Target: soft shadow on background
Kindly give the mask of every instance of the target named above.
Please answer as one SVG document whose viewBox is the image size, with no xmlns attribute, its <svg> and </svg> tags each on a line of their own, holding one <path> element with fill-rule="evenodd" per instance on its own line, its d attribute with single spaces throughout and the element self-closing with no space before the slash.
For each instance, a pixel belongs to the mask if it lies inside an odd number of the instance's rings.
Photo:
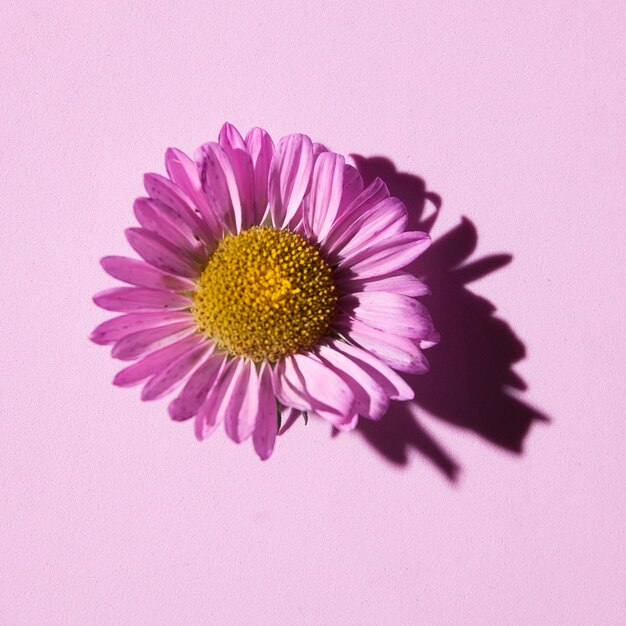
<svg viewBox="0 0 626 626">
<path fill-rule="evenodd" d="M 496 307 L 486 299 L 471 292 L 467 285 L 508 265 L 513 257 L 508 254 L 494 254 L 466 263 L 476 248 L 478 237 L 476 227 L 469 219 L 463 218 L 459 225 L 433 241 L 432 247 L 408 269 L 426 281 L 433 294 L 423 299 L 442 337 L 441 343 L 425 351 L 432 368 L 427 375 L 406 377 L 415 391 L 415 403 L 392 403 L 388 413 L 381 421 L 360 420 L 357 430 L 384 458 L 400 466 L 408 464 L 412 449 L 424 455 L 452 482 L 456 479 L 461 468 L 457 460 L 419 424 L 419 407 L 445 422 L 474 432 L 498 447 L 519 454 L 526 436 L 534 421 L 547 421 L 547 417 L 520 398 L 527 385 L 513 370 L 513 365 L 525 357 L 525 346 L 509 325 L 495 315 Z M 409 229 L 430 232 L 437 218 L 442 205 L 440 196 L 427 190 L 424 181 L 416 176 L 398 171 L 388 158 L 351 155 L 366 184 L 379 176 L 387 185 L 391 194 L 404 201 L 409 213 Z"/>
</svg>

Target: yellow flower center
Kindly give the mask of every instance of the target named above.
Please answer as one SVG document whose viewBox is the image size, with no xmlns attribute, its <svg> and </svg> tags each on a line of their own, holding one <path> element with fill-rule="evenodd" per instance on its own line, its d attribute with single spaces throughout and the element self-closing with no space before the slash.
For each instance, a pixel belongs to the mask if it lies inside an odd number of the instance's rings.
<svg viewBox="0 0 626 626">
<path fill-rule="evenodd" d="M 267 227 L 253 227 L 234 236 L 228 236 L 218 244 L 197 284 L 193 297 L 192 312 L 200 330 L 218 342 L 218 346 L 230 354 L 249 358 L 256 362 L 271 361 L 312 347 L 328 330 L 337 310 L 337 294 L 331 269 L 315 247 L 296 233 Z"/>
</svg>

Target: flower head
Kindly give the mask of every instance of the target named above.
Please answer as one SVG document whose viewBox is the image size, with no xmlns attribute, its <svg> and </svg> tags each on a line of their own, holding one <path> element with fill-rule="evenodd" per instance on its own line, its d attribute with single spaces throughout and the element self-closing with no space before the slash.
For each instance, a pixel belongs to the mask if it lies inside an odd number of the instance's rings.
<svg viewBox="0 0 626 626">
<path fill-rule="evenodd" d="M 223 421 L 227 433 L 236 443 L 252 437 L 256 452 L 264 460 L 271 455 L 281 419 L 290 424 L 302 415 L 323 418 L 340 430 L 352 430 L 360 417 L 376 420 L 382 418 L 391 400 L 410 400 L 414 393 L 397 372 L 423 373 L 429 368 L 421 350 L 439 339 L 427 310 L 414 297 L 427 294 L 429 288 L 403 269 L 430 245 L 426 233 L 407 231 L 407 211 L 378 178 L 365 188 L 359 173 L 340 155 L 329 151 L 300 133 L 281 138 L 276 148 L 269 135 L 259 127 L 251 130 L 244 139 L 232 125 L 224 124 L 217 141 L 200 146 L 193 160 L 177 149 L 166 150 L 167 177 L 147 173 L 144 180 L 148 196 L 135 200 L 134 213 L 141 227 L 126 230 L 127 240 L 143 260 L 112 256 L 101 259 L 106 273 L 132 286 L 108 289 L 93 298 L 101 308 L 124 313 L 99 325 L 90 336 L 98 344 L 113 344 L 112 356 L 132 363 L 117 374 L 113 382 L 121 387 L 143 383 L 142 399 L 152 400 L 180 388 L 168 411 L 174 420 L 194 418 L 196 435 L 203 440 Z"/>
</svg>

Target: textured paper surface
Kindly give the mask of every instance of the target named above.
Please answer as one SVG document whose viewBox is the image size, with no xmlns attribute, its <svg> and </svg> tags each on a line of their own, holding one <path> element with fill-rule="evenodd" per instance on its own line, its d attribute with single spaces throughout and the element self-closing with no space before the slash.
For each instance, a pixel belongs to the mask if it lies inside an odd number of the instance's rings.
<svg viewBox="0 0 626 626">
<path fill-rule="evenodd" d="M 0 420 L 0 615 L 6 624 L 617 624 L 624 621 L 624 197 L 624 8 L 619 2 L 435 3 L 3 2 L 0 8 L 2 174 Z M 174 424 L 166 417 L 166 403 L 140 403 L 138 389 L 119 390 L 109 384 L 118 365 L 87 334 L 106 314 L 90 303 L 91 294 L 112 284 L 98 266 L 99 256 L 130 252 L 123 238 L 145 170 L 163 172 L 163 152 L 171 144 L 189 152 L 215 136 L 225 119 L 241 127 L 264 125 L 274 137 L 300 130 L 340 152 L 390 157 L 400 171 L 419 177 L 444 201 L 432 232 L 435 241 L 459 226 L 431 263 L 434 320 L 448 330 L 432 378 L 419 381 L 423 402 L 414 415 L 396 415 L 396 427 L 332 437 L 325 423 L 298 424 L 279 442 L 272 460 L 260 464 L 250 445 L 234 446 L 222 432 L 200 445 L 190 424 Z M 519 400 L 551 420 L 533 422 L 525 438 L 508 413 L 529 410 L 502 399 L 501 386 L 519 352 L 523 342 L 528 355 L 513 368 L 529 387 Z M 400 192 L 420 194 L 418 182 L 389 173 Z M 486 257 L 492 259 L 459 276 L 450 269 Z"/>
</svg>

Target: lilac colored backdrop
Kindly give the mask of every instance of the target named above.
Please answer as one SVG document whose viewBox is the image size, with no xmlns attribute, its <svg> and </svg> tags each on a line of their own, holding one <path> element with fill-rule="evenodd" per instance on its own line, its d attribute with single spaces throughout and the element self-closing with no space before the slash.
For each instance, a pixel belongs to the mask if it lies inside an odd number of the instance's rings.
<svg viewBox="0 0 626 626">
<path fill-rule="evenodd" d="M 0 409 L 0 621 L 11 624 L 613 624 L 624 623 L 624 217 L 624 4 L 618 2 L 454 3 L 52 2 L 3 2 L 0 7 L 1 165 L 2 169 Z M 298 424 L 278 444 L 273 459 L 262 465 L 248 445 L 236 447 L 221 433 L 200 445 L 189 424 L 170 423 L 162 403 L 141 404 L 136 389 L 119 390 L 109 384 L 117 366 L 103 348 L 88 344 L 88 331 L 107 315 L 90 303 L 91 294 L 111 284 L 97 264 L 101 255 L 129 252 L 121 231 L 132 222 L 131 205 L 146 170 L 163 172 L 163 150 L 172 144 L 188 151 L 216 134 L 224 119 L 246 128 L 260 123 L 275 136 L 301 130 L 340 152 L 354 153 L 365 176 L 382 175 L 437 241 L 421 265 L 434 291 L 429 304 L 445 338 L 431 353 L 433 372 L 416 383 L 420 402 L 409 411 L 397 407 L 383 424 L 333 438 L 325 423 Z"/>
</svg>

